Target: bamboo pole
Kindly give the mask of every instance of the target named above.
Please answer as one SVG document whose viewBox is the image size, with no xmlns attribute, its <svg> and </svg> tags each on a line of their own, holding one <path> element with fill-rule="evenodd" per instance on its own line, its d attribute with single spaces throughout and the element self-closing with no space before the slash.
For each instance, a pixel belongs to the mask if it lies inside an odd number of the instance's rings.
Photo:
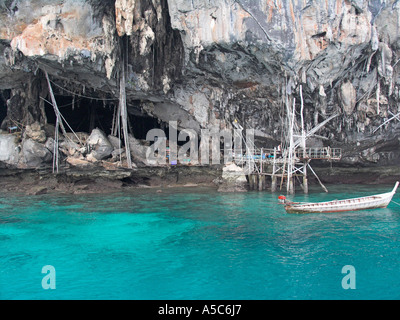
<svg viewBox="0 0 400 320">
<path fill-rule="evenodd" d="M 294 128 L 295 108 L 295 98 L 293 98 L 293 102 L 292 113 L 290 120 L 289 138 L 289 142 L 288 163 L 287 184 L 287 193 L 292 194 L 294 193 L 294 186 L 292 177 L 293 173 L 294 163 L 293 164 L 294 159 L 293 154 L 294 156 L 294 145 L 293 132 Z"/>
<path fill-rule="evenodd" d="M 377 109 L 377 115 L 381 114 L 380 113 L 380 86 L 379 77 L 378 79 L 376 93 Z M 384 69 L 384 67 L 381 68 Z"/>
<path fill-rule="evenodd" d="M 65 136 L 65 129 L 63 125 L 62 126 L 62 122 L 55 97 L 52 88 L 48 74 L 46 70 L 44 70 L 44 72 L 48 85 L 50 95 L 52 102 L 53 108 L 56 116 L 55 133 L 54 138 L 53 159 L 53 168 L 52 172 L 54 173 L 58 173 L 59 169 L 58 165 L 59 159 L 59 127 L 61 126 L 62 129 Z"/>
<path fill-rule="evenodd" d="M 304 107 L 303 100 L 302 89 L 302 85 L 300 85 L 300 90 L 301 108 L 300 114 L 301 118 L 301 128 L 302 132 L 301 137 L 302 141 L 301 142 L 301 146 L 303 149 L 303 157 L 305 157 L 305 148 L 306 148 L 304 124 L 304 120 L 303 111 Z"/>
<path fill-rule="evenodd" d="M 308 166 L 317 179 L 323 189 L 327 194 L 328 192 L 328 191 L 326 187 L 324 186 L 319 178 L 310 165 L 308 163 Z"/>
<path fill-rule="evenodd" d="M 287 159 L 287 152 L 285 149 L 283 156 L 284 161 L 283 162 L 282 173 L 280 185 L 280 190 L 282 190 L 284 177 L 285 175 L 285 170 Z"/>
<path fill-rule="evenodd" d="M 380 126 L 376 128 L 373 132 L 374 133 L 387 123 L 396 118 L 399 119 L 396 117 L 400 116 L 400 113 L 398 113 L 389 119 L 383 122 Z"/>
<path fill-rule="evenodd" d="M 132 165 L 130 149 L 128 133 L 127 115 L 126 94 L 125 68 L 125 64 L 124 59 L 121 60 L 123 60 L 121 65 L 122 71 L 121 69 L 120 80 L 120 101 L 119 99 L 120 107 L 120 115 L 122 123 L 122 127 L 124 138 L 126 152 L 127 162 L 128 168 L 132 169 Z"/>
<path fill-rule="evenodd" d="M 301 109 L 301 113 L 300 111 L 301 119 L 301 128 L 302 132 L 301 137 L 302 141 L 301 142 L 301 146 L 303 149 L 303 159 L 304 163 L 303 168 L 303 189 L 304 193 L 308 194 L 308 188 L 307 169 L 307 163 L 305 159 L 306 157 L 306 142 L 304 124 L 304 120 L 303 111 L 304 107 L 302 89 L 302 85 L 301 84 L 299 90 L 300 88 Z"/>
<path fill-rule="evenodd" d="M 52 171 L 53 173 L 57 172 L 58 174 L 58 142 L 59 124 L 59 120 L 60 119 L 56 118 L 55 131 L 54 143 L 53 150 L 53 167 Z"/>
<path fill-rule="evenodd" d="M 66 131 L 61 119 L 60 113 L 58 108 L 56 100 L 52 88 L 48 74 L 46 70 L 43 70 L 45 74 L 48 85 L 50 95 L 54 111 L 55 111 L 56 117 L 59 121 L 59 125 L 64 135 L 66 135 Z"/>
<path fill-rule="evenodd" d="M 111 135 L 114 135 L 115 119 L 116 117 L 116 109 L 114 105 L 113 115 L 111 129 Z"/>
</svg>

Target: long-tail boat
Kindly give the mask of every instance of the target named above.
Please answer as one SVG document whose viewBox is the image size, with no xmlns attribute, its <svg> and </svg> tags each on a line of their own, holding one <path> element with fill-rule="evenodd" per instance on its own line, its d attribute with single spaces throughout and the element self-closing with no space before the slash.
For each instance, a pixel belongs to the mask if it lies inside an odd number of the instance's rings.
<svg viewBox="0 0 400 320">
<path fill-rule="evenodd" d="M 280 196 L 279 199 L 284 202 L 284 207 L 287 213 L 296 213 L 300 214 L 305 213 L 325 213 L 338 212 L 362 210 L 378 208 L 386 208 L 391 201 L 393 196 L 398 188 L 399 182 L 397 181 L 392 191 L 385 193 L 356 198 L 347 199 L 313 203 L 311 202 L 306 203 L 302 202 L 293 202 L 286 200 L 284 196 Z"/>
</svg>

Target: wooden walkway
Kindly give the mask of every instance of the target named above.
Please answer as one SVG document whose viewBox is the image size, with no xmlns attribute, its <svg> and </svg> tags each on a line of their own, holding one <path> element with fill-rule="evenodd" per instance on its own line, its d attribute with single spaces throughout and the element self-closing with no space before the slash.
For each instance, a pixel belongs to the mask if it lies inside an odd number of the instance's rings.
<svg viewBox="0 0 400 320">
<path fill-rule="evenodd" d="M 247 150 L 247 153 L 233 153 L 232 156 L 233 161 L 244 169 L 248 178 L 250 189 L 265 190 L 266 175 L 271 177 L 271 189 L 274 193 L 279 185 L 282 190 L 283 181 L 288 179 L 288 169 L 289 165 L 287 156 L 276 148 L 272 149 L 259 149 Z M 290 179 L 302 177 L 302 186 L 305 193 L 308 193 L 307 167 L 314 174 L 324 189 L 324 187 L 309 164 L 310 160 L 340 161 L 342 156 L 342 150 L 338 148 L 322 147 L 324 148 L 307 148 L 304 150 L 301 148 L 296 149 L 293 156 L 290 171 Z M 294 193 L 294 181 L 289 182 L 293 184 L 292 191 Z"/>
<path fill-rule="evenodd" d="M 239 165 L 243 165 L 254 164 L 254 167 L 251 173 L 255 172 L 262 173 L 261 166 L 263 164 L 269 165 L 270 164 L 283 164 L 286 160 L 283 156 L 281 152 L 276 149 L 265 149 L 260 149 L 251 150 L 249 153 L 232 153 L 232 157 L 235 163 Z M 306 148 L 305 152 L 300 148 L 296 149 L 295 154 L 295 160 L 300 162 L 312 160 L 340 161 L 342 156 L 342 150 L 339 148 L 335 148 L 326 147 L 322 148 Z M 264 172 L 264 174 L 268 174 L 268 172 Z"/>
</svg>

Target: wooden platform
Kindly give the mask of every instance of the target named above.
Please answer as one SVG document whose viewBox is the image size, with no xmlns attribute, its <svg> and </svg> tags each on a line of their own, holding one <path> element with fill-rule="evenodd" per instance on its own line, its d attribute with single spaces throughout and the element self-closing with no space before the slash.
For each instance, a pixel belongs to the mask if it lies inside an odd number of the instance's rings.
<svg viewBox="0 0 400 320">
<path fill-rule="evenodd" d="M 276 192 L 279 180 L 282 187 L 282 182 L 290 179 L 289 188 L 292 194 L 294 190 L 295 179 L 301 178 L 304 192 L 308 193 L 307 166 L 312 170 L 308 163 L 312 160 L 339 161 L 342 156 L 342 150 L 338 148 L 323 147 L 325 148 L 307 148 L 304 150 L 301 148 L 296 149 L 290 163 L 290 177 L 288 173 L 288 159 L 276 148 L 272 149 L 266 148 L 247 150 L 247 153 L 232 153 L 232 157 L 236 164 L 246 169 L 250 190 L 262 190 L 266 189 L 266 176 L 271 177 L 271 191 Z"/>
</svg>

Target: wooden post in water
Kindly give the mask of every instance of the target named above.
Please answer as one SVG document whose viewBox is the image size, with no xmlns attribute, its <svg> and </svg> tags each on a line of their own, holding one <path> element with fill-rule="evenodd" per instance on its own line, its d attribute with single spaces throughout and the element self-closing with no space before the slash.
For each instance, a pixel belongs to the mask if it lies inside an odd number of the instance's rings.
<svg viewBox="0 0 400 320">
<path fill-rule="evenodd" d="M 305 194 L 308 194 L 308 187 L 307 170 L 307 162 L 308 161 L 304 160 L 305 162 L 304 161 L 303 172 L 303 190 Z"/>
<path fill-rule="evenodd" d="M 272 175 L 271 188 L 271 192 L 276 192 L 277 183 L 277 179 L 276 175 Z"/>
<path fill-rule="evenodd" d="M 265 189 L 265 175 L 260 175 L 259 178 L 259 191 L 261 191 Z"/>
<path fill-rule="evenodd" d="M 274 147 L 274 153 L 273 164 L 271 180 L 271 192 L 276 192 L 277 182 L 277 178 L 275 174 L 276 166 L 276 147 Z"/>
<path fill-rule="evenodd" d="M 260 169 L 260 173 L 258 175 L 258 190 L 261 191 L 263 190 L 263 178 L 262 180 L 263 174 L 263 148 L 261 148 L 260 159 L 259 157 Z"/>
<path fill-rule="evenodd" d="M 288 183 L 289 187 L 288 189 L 288 193 L 293 195 L 295 193 L 294 184 L 294 177 L 291 173 L 289 178 L 289 173 L 288 175 Z"/>
<path fill-rule="evenodd" d="M 253 190 L 253 181 L 252 176 L 250 173 L 248 176 L 249 186 L 249 190 Z"/>
</svg>

